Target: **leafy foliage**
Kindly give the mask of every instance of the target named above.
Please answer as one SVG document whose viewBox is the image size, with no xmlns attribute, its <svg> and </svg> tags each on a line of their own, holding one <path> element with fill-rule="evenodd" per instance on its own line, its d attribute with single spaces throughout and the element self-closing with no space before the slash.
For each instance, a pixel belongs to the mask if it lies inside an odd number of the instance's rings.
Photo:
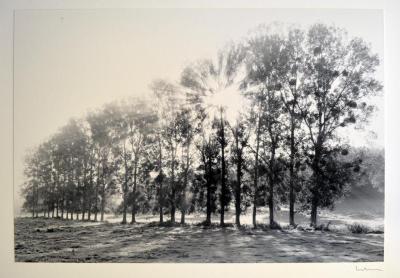
<svg viewBox="0 0 400 278">
<path fill-rule="evenodd" d="M 25 197 L 24 208 L 31 211 L 34 217 L 43 212 L 49 216 L 72 217 L 81 213 L 81 219 L 90 219 L 100 213 L 101 221 L 112 198 L 119 200 L 124 224 L 130 208 L 134 223 L 136 213 L 159 212 L 162 223 L 165 212 L 170 213 L 171 223 L 175 222 L 175 211 L 180 209 L 181 223 L 185 223 L 185 214 L 197 211 L 206 211 L 207 217 L 204 224 L 211 225 L 211 213 L 220 212 L 220 223 L 224 226 L 224 213 L 234 200 L 236 215 L 236 225 L 240 225 L 240 214 L 253 204 L 253 223 L 255 227 L 257 207 L 268 205 L 270 227 L 280 228 L 274 220 L 274 212 L 280 205 L 290 203 L 290 224 L 294 225 L 294 204 L 301 210 L 311 210 L 311 224 L 317 227 L 317 208 L 333 208 L 336 201 L 344 196 L 350 187 L 369 183 L 383 191 L 384 156 L 382 152 L 355 150 L 341 141 L 338 131 L 345 127 L 362 128 L 375 109 L 367 101 L 382 90 L 382 84 L 374 77 L 380 61 L 366 42 L 359 38 L 348 38 L 346 32 L 339 28 L 317 23 L 305 30 L 296 27 L 268 26 L 259 28 L 240 43 L 230 43 L 213 59 L 199 60 L 184 68 L 177 84 L 164 80 L 156 80 L 149 86 L 153 93 L 151 99 L 132 98 L 109 104 L 89 114 L 83 119 L 70 121 L 57 133 L 39 146 L 27 156 L 25 172 L 26 180 L 22 193 Z M 237 102 L 233 110 L 229 105 L 234 96 L 243 97 L 243 103 Z"/>
</svg>

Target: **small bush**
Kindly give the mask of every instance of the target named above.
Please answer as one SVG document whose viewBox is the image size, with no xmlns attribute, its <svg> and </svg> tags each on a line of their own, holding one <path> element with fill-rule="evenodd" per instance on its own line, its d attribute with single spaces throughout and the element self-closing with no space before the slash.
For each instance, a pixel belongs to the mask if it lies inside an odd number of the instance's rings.
<svg viewBox="0 0 400 278">
<path fill-rule="evenodd" d="M 218 224 L 214 223 L 208 222 L 205 220 L 203 221 L 195 224 L 193 225 L 197 227 L 210 228 L 214 228 L 218 227 Z"/>
<path fill-rule="evenodd" d="M 263 224 L 259 224 L 261 223 L 257 224 L 256 229 L 264 230 L 268 230 L 269 229 L 269 225 Z"/>
<path fill-rule="evenodd" d="M 291 230 L 298 229 L 299 225 L 297 224 L 292 225 L 288 224 L 281 226 L 283 230 Z"/>
<path fill-rule="evenodd" d="M 272 222 L 274 223 L 272 225 L 268 224 L 257 224 L 257 225 L 256 229 L 260 229 L 265 231 L 270 230 L 282 230 L 282 228 L 280 224 L 276 222 Z"/>
<path fill-rule="evenodd" d="M 270 226 L 269 224 L 269 228 L 272 229 L 282 230 L 282 228 L 280 224 L 276 222 L 273 222 Z"/>
<path fill-rule="evenodd" d="M 370 229 L 366 226 L 361 224 L 355 223 L 353 224 L 347 225 L 348 230 L 353 233 L 356 234 L 364 234 L 369 233 Z"/>
<path fill-rule="evenodd" d="M 194 224 L 193 226 L 199 227 L 203 227 L 204 229 L 211 228 L 222 228 L 235 227 L 236 225 L 237 224 L 230 223 L 226 223 L 222 226 L 218 223 L 210 223 L 206 221 L 202 221 L 202 222 Z"/>
<path fill-rule="evenodd" d="M 382 230 L 373 230 L 368 233 L 372 234 L 384 234 L 384 231 Z"/>
<path fill-rule="evenodd" d="M 172 222 L 169 220 L 167 221 L 165 221 L 161 223 L 156 221 L 151 222 L 146 224 L 147 227 L 177 227 L 182 225 L 178 222 Z"/>
<path fill-rule="evenodd" d="M 322 224 L 315 227 L 315 230 L 324 231 L 331 231 L 331 229 L 329 227 L 331 223 L 331 222 L 326 223 L 328 224 Z"/>
<path fill-rule="evenodd" d="M 238 226 L 238 229 L 243 230 L 249 230 L 253 229 L 253 226 L 251 225 L 245 224 L 241 224 L 239 228 Z"/>
<path fill-rule="evenodd" d="M 231 228 L 236 226 L 236 224 L 230 223 L 223 223 L 225 224 L 221 227 L 226 228 L 230 227 Z"/>
</svg>

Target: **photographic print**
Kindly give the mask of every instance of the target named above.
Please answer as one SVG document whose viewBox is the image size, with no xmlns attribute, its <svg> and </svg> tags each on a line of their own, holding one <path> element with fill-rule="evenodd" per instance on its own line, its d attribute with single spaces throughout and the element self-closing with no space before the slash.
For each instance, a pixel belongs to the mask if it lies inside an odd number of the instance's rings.
<svg viewBox="0 0 400 278">
<path fill-rule="evenodd" d="M 385 180 L 383 36 L 383 15 L 382 10 L 292 9 L 100 9 L 96 10 L 16 10 L 14 16 L 14 244 L 15 262 L 132 263 L 282 263 L 345 262 L 384 262 L 384 206 Z"/>
</svg>

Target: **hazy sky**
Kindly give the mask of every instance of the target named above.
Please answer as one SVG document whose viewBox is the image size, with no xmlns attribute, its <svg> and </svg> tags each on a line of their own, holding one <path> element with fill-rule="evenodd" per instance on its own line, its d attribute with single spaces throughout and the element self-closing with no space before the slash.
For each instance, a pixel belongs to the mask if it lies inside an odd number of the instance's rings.
<svg viewBox="0 0 400 278">
<path fill-rule="evenodd" d="M 262 23 L 277 21 L 299 24 L 305 26 L 317 22 L 332 24 L 345 28 L 351 36 L 359 36 L 371 43 L 372 49 L 382 58 L 382 64 L 378 72 L 378 78 L 383 81 L 383 16 L 381 11 L 371 10 L 298 10 L 235 9 L 132 9 L 123 10 L 17 11 L 15 19 L 14 50 L 14 97 L 15 197 L 14 207 L 17 212 L 22 200 L 19 197 L 19 186 L 23 181 L 23 157 L 27 150 L 45 140 L 72 117 L 82 117 L 91 109 L 99 108 L 105 103 L 131 95 L 149 94 L 148 86 L 154 78 L 166 78 L 172 81 L 177 80 L 184 65 L 196 59 L 212 57 L 227 41 L 239 39 L 247 34 L 247 31 Z M 384 111 L 383 98 L 374 100 L 379 109 L 368 128 L 367 132 L 351 132 L 349 139 L 355 145 L 384 145 Z M 371 139 L 369 135 L 369 130 L 377 133 L 377 139 Z"/>
</svg>

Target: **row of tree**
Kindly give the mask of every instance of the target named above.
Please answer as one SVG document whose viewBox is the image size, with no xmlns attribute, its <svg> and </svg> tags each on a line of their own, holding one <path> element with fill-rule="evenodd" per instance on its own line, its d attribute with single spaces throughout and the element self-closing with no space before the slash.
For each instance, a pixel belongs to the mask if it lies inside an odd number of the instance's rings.
<svg viewBox="0 0 400 278">
<path fill-rule="evenodd" d="M 346 187 L 363 173 L 363 162 L 338 136 L 338 130 L 352 125 L 358 127 L 367 120 L 374 107 L 367 104 L 368 98 L 381 91 L 382 86 L 374 77 L 379 61 L 378 57 L 372 53 L 369 45 L 360 38 L 348 39 L 343 29 L 316 23 L 306 30 L 295 27 L 261 26 L 241 42 L 230 44 L 220 52 L 215 60 L 210 59 L 193 62 L 182 71 L 179 82 L 155 81 L 151 84 L 152 96 L 144 99 L 134 98 L 110 104 L 80 120 L 72 120 L 57 133 L 27 156 L 25 174 L 27 179 L 23 192 L 26 208 L 35 216 L 42 212 L 49 217 L 73 218 L 90 219 L 103 220 L 109 197 L 118 193 L 122 196 L 120 210 L 125 224 L 129 211 L 134 224 L 137 212 L 159 213 L 161 223 L 166 213 L 170 213 L 170 222 L 175 222 L 176 209 L 181 212 L 181 222 L 185 223 L 185 214 L 195 211 L 206 211 L 206 224 L 210 224 L 212 213 L 219 212 L 220 224 L 224 225 L 226 211 L 234 207 L 236 214 L 236 224 L 240 226 L 240 216 L 247 208 L 252 207 L 254 227 L 258 207 L 269 206 L 269 225 L 275 226 L 274 213 L 278 205 L 288 204 L 290 224 L 295 225 L 295 210 L 307 209 L 311 210 L 311 225 L 316 226 L 318 208 L 333 207 L 335 201 L 343 195 Z"/>
</svg>

